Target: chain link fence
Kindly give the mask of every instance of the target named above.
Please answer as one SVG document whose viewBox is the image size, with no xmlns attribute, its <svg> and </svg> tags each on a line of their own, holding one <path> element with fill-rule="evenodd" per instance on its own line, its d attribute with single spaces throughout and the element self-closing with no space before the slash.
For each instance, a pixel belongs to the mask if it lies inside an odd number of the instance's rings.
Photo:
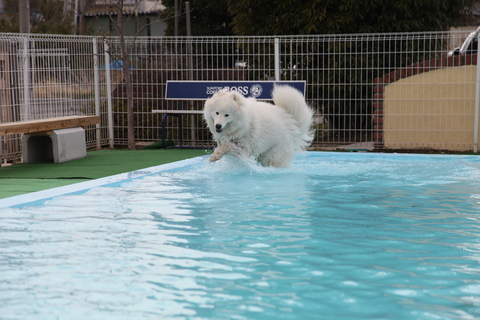
<svg viewBox="0 0 480 320">
<path fill-rule="evenodd" d="M 134 129 L 136 142 L 156 142 L 162 139 L 161 115 L 151 113 L 153 109 L 172 110 L 178 108 L 178 101 L 164 100 L 166 80 L 237 80 L 258 81 L 269 80 L 306 80 L 306 100 L 315 111 L 314 125 L 316 133 L 312 148 L 331 150 L 342 149 L 476 151 L 478 131 L 478 88 L 476 42 L 472 40 L 472 49 L 448 54 L 466 39 L 471 31 L 452 32 L 293 36 L 231 37 L 151 37 L 125 38 L 130 68 L 126 73 L 119 37 L 99 37 L 20 34 L 0 34 L 0 123 L 74 115 L 101 115 L 103 124 L 86 128 L 88 148 L 123 146 L 127 145 L 127 90 L 124 75 L 130 74 L 134 105 Z M 177 143 L 180 135 L 178 121 L 182 121 L 184 144 L 199 147 L 213 147 L 212 139 L 200 115 L 191 115 L 167 120 L 167 138 Z M 0 136 L 0 153 L 3 161 L 18 160 L 21 156 L 20 135 Z M 202 110 L 204 101 L 186 101 L 182 104 L 193 110 Z"/>
</svg>

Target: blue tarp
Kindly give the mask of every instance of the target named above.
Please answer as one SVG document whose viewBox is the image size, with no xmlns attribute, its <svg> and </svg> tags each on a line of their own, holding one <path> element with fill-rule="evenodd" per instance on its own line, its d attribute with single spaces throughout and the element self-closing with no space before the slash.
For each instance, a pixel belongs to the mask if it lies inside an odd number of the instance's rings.
<svg viewBox="0 0 480 320">
<path fill-rule="evenodd" d="M 123 60 L 119 59 L 117 60 L 115 60 L 109 64 L 110 70 L 123 70 L 124 64 Z M 105 69 L 105 65 L 101 65 L 100 68 L 100 69 L 104 70 Z M 130 66 L 130 70 L 136 69 L 135 68 L 134 66 Z"/>
</svg>

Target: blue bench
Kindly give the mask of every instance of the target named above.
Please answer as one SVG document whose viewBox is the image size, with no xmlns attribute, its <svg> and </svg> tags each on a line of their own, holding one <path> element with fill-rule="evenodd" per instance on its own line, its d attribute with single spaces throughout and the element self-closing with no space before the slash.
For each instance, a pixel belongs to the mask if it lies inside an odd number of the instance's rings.
<svg viewBox="0 0 480 320">
<path fill-rule="evenodd" d="M 305 95 L 306 81 L 167 81 L 165 97 L 166 100 L 179 100 L 178 109 L 174 110 L 151 110 L 155 114 L 163 114 L 162 121 L 162 146 L 165 147 L 166 131 L 166 121 L 168 116 L 174 116 L 179 118 L 179 136 L 180 142 L 179 147 L 183 147 L 182 126 L 182 121 L 181 117 L 184 115 L 202 115 L 204 110 L 188 110 L 183 108 L 183 101 L 194 100 L 206 100 L 219 91 L 223 89 L 227 89 L 231 91 L 236 91 L 247 97 L 253 97 L 259 100 L 271 100 L 271 93 L 275 84 L 292 86 L 300 91 Z"/>
</svg>

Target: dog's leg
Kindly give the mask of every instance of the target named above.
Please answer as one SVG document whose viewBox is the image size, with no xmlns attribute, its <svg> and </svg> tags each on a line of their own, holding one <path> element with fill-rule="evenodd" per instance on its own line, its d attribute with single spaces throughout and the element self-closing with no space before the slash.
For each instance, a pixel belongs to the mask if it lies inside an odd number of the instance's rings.
<svg viewBox="0 0 480 320">
<path fill-rule="evenodd" d="M 210 156 L 209 160 L 210 162 L 214 162 L 219 160 L 229 151 L 230 147 L 228 144 L 222 144 L 222 145 L 215 149 L 214 153 Z"/>
<path fill-rule="evenodd" d="M 237 155 L 238 156 L 242 157 L 247 157 L 249 156 L 247 152 L 244 149 L 237 145 L 231 142 L 225 142 L 217 148 L 215 149 L 214 153 L 210 156 L 209 160 L 210 162 L 214 162 L 219 160 L 227 153 L 232 153 Z"/>
</svg>

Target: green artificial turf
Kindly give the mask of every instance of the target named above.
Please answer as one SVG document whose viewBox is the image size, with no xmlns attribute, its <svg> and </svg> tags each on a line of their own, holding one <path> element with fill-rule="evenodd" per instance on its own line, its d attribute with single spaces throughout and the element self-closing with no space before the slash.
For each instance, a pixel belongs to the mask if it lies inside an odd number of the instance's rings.
<svg viewBox="0 0 480 320">
<path fill-rule="evenodd" d="M 38 191 L 104 177 L 177 161 L 207 154 L 205 150 L 195 149 L 145 149 L 143 150 L 97 150 L 88 152 L 86 158 L 56 164 L 52 162 L 32 163 L 22 163 L 0 168 L 0 198 L 4 198 L 36 191 Z"/>
</svg>

